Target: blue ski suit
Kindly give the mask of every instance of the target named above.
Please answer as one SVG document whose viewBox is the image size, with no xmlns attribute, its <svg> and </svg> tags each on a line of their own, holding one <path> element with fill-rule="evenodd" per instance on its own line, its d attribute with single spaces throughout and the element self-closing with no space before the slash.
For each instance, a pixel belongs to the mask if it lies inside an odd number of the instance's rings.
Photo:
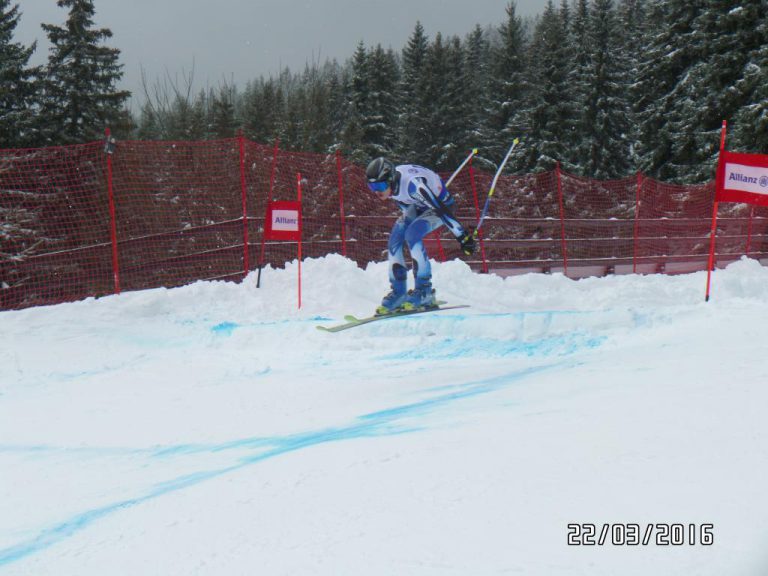
<svg viewBox="0 0 768 576">
<path fill-rule="evenodd" d="M 404 281 L 407 275 L 403 251 L 404 243 L 407 243 L 414 263 L 414 274 L 417 287 L 430 284 L 431 276 L 431 267 L 423 241 L 424 237 L 442 225 L 446 226 L 457 240 L 465 231 L 461 224 L 456 220 L 451 211 L 454 201 L 441 179 L 435 172 L 417 165 L 408 164 L 396 166 L 397 175 L 392 193 L 392 198 L 402 210 L 402 214 L 393 226 L 390 234 L 388 248 L 389 274 L 390 282 Z"/>
</svg>

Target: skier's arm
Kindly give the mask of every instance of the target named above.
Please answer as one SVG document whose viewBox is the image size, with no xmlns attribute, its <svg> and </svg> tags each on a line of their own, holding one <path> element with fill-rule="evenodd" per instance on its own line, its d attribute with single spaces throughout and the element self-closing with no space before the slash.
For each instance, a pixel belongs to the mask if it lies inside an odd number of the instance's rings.
<svg viewBox="0 0 768 576">
<path fill-rule="evenodd" d="M 415 178 L 409 183 L 408 190 L 409 195 L 415 200 L 420 201 L 433 209 L 453 235 L 457 238 L 464 233 L 464 228 L 455 218 L 448 207 L 438 198 L 423 179 L 419 178 Z"/>
<path fill-rule="evenodd" d="M 474 253 L 475 249 L 475 243 L 472 231 L 468 231 L 456 220 L 451 211 L 429 187 L 425 181 L 420 178 L 416 178 L 409 184 L 408 191 L 409 195 L 415 199 L 420 200 L 432 208 L 452 234 L 456 238 L 465 254 L 470 255 Z"/>
</svg>

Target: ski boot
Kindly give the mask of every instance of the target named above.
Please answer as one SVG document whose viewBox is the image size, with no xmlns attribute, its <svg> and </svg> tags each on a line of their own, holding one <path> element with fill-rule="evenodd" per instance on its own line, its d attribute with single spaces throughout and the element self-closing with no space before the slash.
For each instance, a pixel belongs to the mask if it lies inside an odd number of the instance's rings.
<svg viewBox="0 0 768 576">
<path fill-rule="evenodd" d="M 376 310 L 376 315 L 384 315 L 389 314 L 401 308 L 408 295 L 406 291 L 406 280 L 394 280 L 391 284 L 392 289 L 382 300 L 381 304 Z"/>
<path fill-rule="evenodd" d="M 403 310 L 424 310 L 438 307 L 435 295 L 435 291 L 432 286 L 430 277 L 425 279 L 417 279 L 415 288 L 409 292 L 402 306 Z"/>
</svg>

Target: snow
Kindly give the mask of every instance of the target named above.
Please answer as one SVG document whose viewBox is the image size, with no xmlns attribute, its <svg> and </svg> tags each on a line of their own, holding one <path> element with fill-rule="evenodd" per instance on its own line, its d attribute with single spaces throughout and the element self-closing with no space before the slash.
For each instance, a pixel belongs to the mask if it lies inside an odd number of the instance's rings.
<svg viewBox="0 0 768 576">
<path fill-rule="evenodd" d="M 297 263 L 264 271 L 260 289 L 253 274 L 242 283 L 202 282 L 176 289 L 160 289 L 0 314 L 0 575 L 338 575 L 343 574 L 756 575 L 768 572 L 768 418 L 768 364 L 764 361 L 768 329 L 768 270 L 747 258 L 713 274 L 712 301 L 704 303 L 705 274 L 592 278 L 574 281 L 558 275 L 497 276 L 477 274 L 458 261 L 432 265 L 439 298 L 472 307 L 378 322 L 333 335 L 314 328 L 343 321 L 344 314 L 367 315 L 387 289 L 384 263 L 361 269 L 338 255 L 303 261 L 303 306 L 297 309 Z M 619 524 L 684 524 L 685 545 L 649 544 L 568 546 L 568 523 Z M 698 539 L 704 524 L 712 524 L 713 544 L 705 547 Z M 698 540 L 690 545 L 686 534 L 691 523 Z"/>
</svg>

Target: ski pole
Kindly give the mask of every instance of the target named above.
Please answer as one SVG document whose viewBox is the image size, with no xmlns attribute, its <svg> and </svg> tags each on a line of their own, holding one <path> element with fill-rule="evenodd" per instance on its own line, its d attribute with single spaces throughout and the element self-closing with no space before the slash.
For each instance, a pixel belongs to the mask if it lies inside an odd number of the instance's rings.
<svg viewBox="0 0 768 576">
<path fill-rule="evenodd" d="M 464 167 L 478 151 L 478 149 L 474 148 L 467 157 L 456 170 L 445 184 L 443 187 L 448 188 L 452 182 L 461 171 Z"/>
<path fill-rule="evenodd" d="M 515 138 L 511 146 L 499 167 L 493 179 L 492 184 L 479 220 L 474 232 L 474 236 L 477 237 L 480 228 L 486 216 L 490 202 L 492 196 L 499 178 L 511 154 L 519 142 L 519 138 Z"/>
</svg>

